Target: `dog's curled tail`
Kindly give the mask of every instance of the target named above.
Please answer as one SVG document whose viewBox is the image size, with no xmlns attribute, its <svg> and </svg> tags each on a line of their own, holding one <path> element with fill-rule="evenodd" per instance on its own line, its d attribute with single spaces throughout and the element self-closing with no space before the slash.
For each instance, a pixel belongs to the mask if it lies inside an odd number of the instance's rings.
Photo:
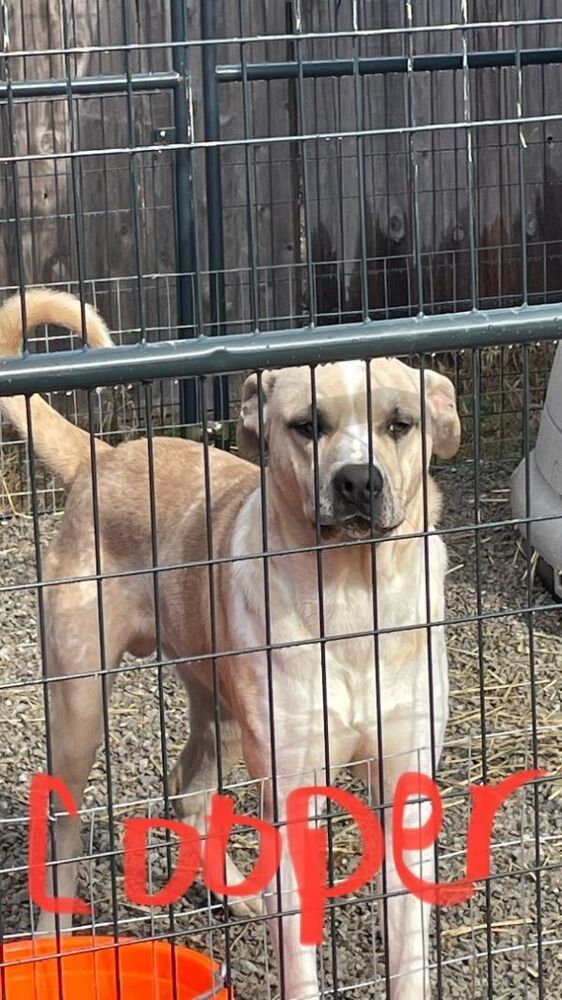
<svg viewBox="0 0 562 1000">
<path fill-rule="evenodd" d="M 56 411 L 39 395 L 30 397 L 31 426 L 34 450 L 40 460 L 69 486 L 80 469 L 90 463 L 91 447 L 89 434 L 68 421 Z M 45 324 L 67 328 L 82 336 L 83 331 L 81 302 L 71 294 L 43 289 L 36 289 L 25 293 L 25 322 L 28 330 Z M 20 354 L 23 339 L 22 297 L 17 293 L 0 307 L 0 357 Z M 91 347 L 112 347 L 113 342 L 104 321 L 92 306 L 86 304 L 84 314 L 87 344 Z M 0 397 L 0 409 L 23 437 L 27 438 L 29 433 L 26 401 L 24 396 Z M 104 442 L 96 441 L 96 452 L 109 450 L 110 446 Z"/>
</svg>

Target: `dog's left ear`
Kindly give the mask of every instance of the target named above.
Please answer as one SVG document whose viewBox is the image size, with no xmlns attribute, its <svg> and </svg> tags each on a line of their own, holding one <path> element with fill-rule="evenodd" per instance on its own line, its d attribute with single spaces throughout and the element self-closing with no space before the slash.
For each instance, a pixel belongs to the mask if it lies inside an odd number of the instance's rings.
<svg viewBox="0 0 562 1000">
<path fill-rule="evenodd" d="M 246 380 L 244 384 L 241 403 L 241 410 L 237 427 L 237 446 L 240 457 L 252 462 L 259 462 L 260 454 L 259 436 L 260 432 L 260 422 L 259 405 L 262 409 L 261 423 L 265 430 L 267 415 L 267 400 L 272 388 L 274 376 L 272 372 L 264 372 L 261 377 L 261 405 L 258 396 L 258 377 L 256 373 L 251 374 Z"/>
<path fill-rule="evenodd" d="M 457 409 L 455 388 L 450 379 L 431 369 L 426 369 L 425 374 L 425 397 L 431 420 L 431 431 L 433 446 L 433 451 L 439 458 L 446 459 L 452 458 L 457 452 L 460 444 L 461 432 L 461 427 Z"/>
</svg>

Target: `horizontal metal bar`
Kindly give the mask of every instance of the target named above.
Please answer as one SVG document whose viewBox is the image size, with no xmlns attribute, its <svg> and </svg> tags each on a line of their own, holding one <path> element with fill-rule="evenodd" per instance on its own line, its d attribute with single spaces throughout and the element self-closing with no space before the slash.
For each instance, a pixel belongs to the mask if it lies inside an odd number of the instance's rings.
<svg viewBox="0 0 562 1000">
<path fill-rule="evenodd" d="M 205 337 L 102 349 L 87 349 L 0 359 L 0 395 L 8 396 L 28 393 L 91 388 L 139 381 L 240 372 L 248 370 L 295 366 L 374 357 L 411 354 L 557 340 L 562 337 L 562 303 L 549 305 L 408 318 L 257 333 Z"/>
<path fill-rule="evenodd" d="M 377 636 L 419 633 L 423 630 L 448 628 L 514 619 L 523 620 L 526 616 L 539 613 L 544 615 L 556 612 L 557 620 L 560 612 L 560 602 L 556 600 L 547 603 L 524 603 L 519 607 L 439 618 L 433 621 L 404 625 L 395 625 L 373 629 L 364 629 L 351 632 L 339 632 L 325 636 L 314 634 L 298 639 L 289 639 L 257 645 L 225 648 L 213 652 L 177 657 L 124 663 L 117 667 L 110 667 L 103 670 L 98 666 L 87 669 L 75 668 L 76 672 L 58 673 L 46 678 L 39 676 L 25 677 L 21 680 L 4 682 L 0 680 L 0 691 L 57 685 L 79 679 L 99 678 L 105 673 L 114 677 L 121 673 L 143 672 L 163 668 L 170 670 L 174 667 L 194 663 L 217 662 L 236 657 L 245 658 L 269 652 L 306 649 L 322 643 L 329 646 L 346 641 L 361 639 L 372 639 Z"/>
<path fill-rule="evenodd" d="M 352 76 L 356 71 L 361 75 L 378 75 L 392 73 L 407 73 L 410 69 L 410 62 L 408 56 L 384 56 L 354 60 L 349 59 L 318 60 L 298 62 L 270 62 L 247 64 L 245 75 L 241 65 L 223 65 L 216 68 L 216 76 L 221 83 L 238 82 L 246 78 L 251 81 L 298 78 L 302 69 L 303 78 L 343 77 Z M 475 52 L 468 53 L 467 62 L 470 69 L 509 67 L 517 67 L 519 57 L 522 66 L 541 65 L 562 63 L 562 48 L 552 48 Z M 463 53 L 440 53 L 415 55 L 411 61 L 411 68 L 414 72 L 453 70 L 462 70 L 465 66 Z"/>
<path fill-rule="evenodd" d="M 479 30 L 503 30 L 539 28 L 544 29 L 557 27 L 562 24 L 562 17 L 534 17 L 468 21 L 460 20 L 450 23 L 410 25 L 407 29 L 398 24 L 390 27 L 356 28 L 351 26 L 325 31 L 293 32 L 278 32 L 229 36 L 228 38 L 193 39 L 128 42 L 112 44 L 56 47 L 42 49 L 36 48 L 17 48 L 2 53 L 2 58 L 8 60 L 35 57 L 49 57 L 69 55 L 131 53 L 170 50 L 176 47 L 198 49 L 204 46 L 239 45 L 263 44 L 276 42 L 319 41 L 354 38 L 359 39 L 384 38 L 404 36 L 405 32 L 410 36 L 429 34 L 433 36 Z"/>
<path fill-rule="evenodd" d="M 453 120 L 449 122 L 409 125 L 334 132 L 314 132 L 267 136 L 262 135 L 209 141 L 193 141 L 189 143 L 176 143 L 166 142 L 166 149 L 170 152 L 187 148 L 193 151 L 218 146 L 222 149 L 235 148 L 274 146 L 281 143 L 358 139 L 364 137 L 384 136 L 435 135 L 442 133 L 514 125 L 520 128 L 526 125 L 536 124 L 543 125 L 562 121 L 562 111 L 550 114 L 532 115 L 487 119 Z M 0 166 L 16 163 L 27 163 L 51 160 L 93 159 L 113 155 L 131 156 L 161 151 L 161 144 L 139 144 L 132 146 L 116 146 L 99 149 L 75 150 L 63 150 L 55 153 L 21 154 L 10 156 L 0 156 Z"/>
<path fill-rule="evenodd" d="M 171 71 L 133 74 L 103 75 L 66 79 L 41 79 L 19 80 L 8 83 L 0 82 L 0 100 L 6 100 L 10 90 L 15 99 L 50 98 L 67 95 L 69 91 L 74 96 L 99 96 L 107 94 L 126 93 L 130 88 L 134 91 L 150 92 L 173 89 L 179 84 L 180 78 L 177 73 Z"/>
<path fill-rule="evenodd" d="M 70 576 L 56 576 L 41 580 L 21 583 L 3 584 L 0 589 L 1 595 L 46 590 L 55 587 L 144 576 L 148 577 L 188 569 L 213 567 L 275 559 L 281 556 L 299 555 L 330 551 L 343 551 L 349 549 L 362 549 L 373 544 L 373 538 L 369 536 L 349 541 L 323 542 L 316 545 L 304 545 L 292 548 L 266 549 L 245 554 L 218 556 L 212 558 L 166 563 L 156 566 L 147 566 L 142 568 L 110 571 Z M 401 541 L 438 537 L 446 541 L 467 535 L 473 536 L 509 528 L 557 522 L 562 521 L 562 513 L 551 515 L 541 515 L 517 518 L 512 517 L 501 520 L 434 528 L 423 531 L 409 531 L 400 535 Z M 391 544 L 396 540 L 393 534 L 377 539 L 378 547 Z M 433 627 L 434 623 L 430 621 L 409 627 L 413 630 Z M 0 515 L 0 526 L 3 520 L 12 520 L 13 514 Z M 155 664 L 151 660 L 149 664 L 151 670 Z"/>
</svg>

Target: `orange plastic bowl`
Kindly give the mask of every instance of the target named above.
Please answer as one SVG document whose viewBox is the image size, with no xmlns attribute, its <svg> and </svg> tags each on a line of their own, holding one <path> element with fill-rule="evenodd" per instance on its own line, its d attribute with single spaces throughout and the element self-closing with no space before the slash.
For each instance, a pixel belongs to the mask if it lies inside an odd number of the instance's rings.
<svg viewBox="0 0 562 1000">
<path fill-rule="evenodd" d="M 43 938 L 7 943 L 0 952 L 3 975 L 4 997 L 8 1000 L 126 1000 L 198 1000 L 203 997 L 215 1000 L 227 1000 L 227 991 L 220 986 L 217 964 L 205 955 L 177 945 L 173 948 L 167 942 L 144 941 L 127 937 L 118 938 L 116 948 L 113 937 L 62 937 L 58 947 L 55 938 Z M 175 991 L 173 973 L 175 963 Z"/>
</svg>

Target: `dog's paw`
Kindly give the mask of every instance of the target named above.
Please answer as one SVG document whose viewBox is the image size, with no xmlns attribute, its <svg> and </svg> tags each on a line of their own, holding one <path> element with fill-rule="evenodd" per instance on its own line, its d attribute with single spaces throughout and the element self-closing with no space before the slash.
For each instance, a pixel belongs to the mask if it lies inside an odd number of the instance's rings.
<svg viewBox="0 0 562 1000">
<path fill-rule="evenodd" d="M 260 896 L 245 898 L 237 898 L 229 897 L 228 902 L 229 908 L 233 915 L 239 918 L 248 919 L 254 919 L 264 916 L 266 912 L 264 901 Z"/>
<path fill-rule="evenodd" d="M 41 911 L 39 918 L 33 932 L 33 937 L 53 936 L 57 931 L 57 919 L 55 914 L 43 911 Z M 58 930 L 61 934 L 65 933 L 67 934 L 72 933 L 73 929 L 71 916 L 65 914 L 58 917 Z"/>
</svg>

